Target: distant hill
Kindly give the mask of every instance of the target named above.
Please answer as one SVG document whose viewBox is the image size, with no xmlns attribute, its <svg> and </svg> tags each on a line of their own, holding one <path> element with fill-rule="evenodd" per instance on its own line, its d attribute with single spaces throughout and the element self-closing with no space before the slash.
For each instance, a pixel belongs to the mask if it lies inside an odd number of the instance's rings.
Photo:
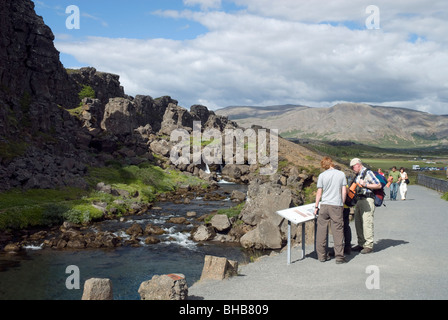
<svg viewBox="0 0 448 320">
<path fill-rule="evenodd" d="M 301 105 L 286 105 L 262 107 L 244 106 L 236 106 L 228 107 L 215 111 L 220 115 L 227 116 L 243 127 L 249 127 L 254 124 L 273 129 L 278 129 L 281 136 L 285 138 L 292 138 L 329 141 L 351 141 L 383 147 L 414 147 L 448 145 L 448 115 L 435 115 L 410 109 L 369 105 L 353 103 L 341 103 L 329 108 L 313 108 Z"/>
</svg>

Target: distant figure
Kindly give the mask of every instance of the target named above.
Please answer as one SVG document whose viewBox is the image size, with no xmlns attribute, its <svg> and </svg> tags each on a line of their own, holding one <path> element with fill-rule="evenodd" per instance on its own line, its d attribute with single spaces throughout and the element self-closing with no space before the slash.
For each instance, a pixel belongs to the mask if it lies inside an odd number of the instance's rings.
<svg viewBox="0 0 448 320">
<path fill-rule="evenodd" d="M 408 176 L 403 167 L 401 167 L 400 170 L 400 179 L 399 177 L 400 186 L 399 188 L 401 196 L 401 200 L 406 200 L 407 186 L 406 180 L 408 179 Z"/>
<path fill-rule="evenodd" d="M 446 169 L 446 176 L 448 180 L 448 166 Z"/>
<path fill-rule="evenodd" d="M 355 206 L 354 214 L 356 231 L 358 239 L 358 245 L 352 249 L 356 251 L 359 251 L 363 254 L 367 254 L 373 252 L 374 236 L 374 214 L 375 210 L 374 199 L 374 194 L 372 190 L 381 189 L 381 183 L 372 171 L 363 166 L 361 161 L 359 158 L 355 158 L 350 161 L 350 166 L 357 175 L 355 181 L 363 188 L 357 193 L 358 197 L 358 201 Z"/>
<path fill-rule="evenodd" d="M 321 162 L 321 167 L 326 170 L 319 175 L 317 183 L 317 190 L 315 204 L 315 215 L 319 212 L 317 222 L 316 245 L 317 256 L 319 261 L 324 262 L 330 260 L 330 258 L 326 251 L 328 222 L 331 221 L 331 230 L 333 235 L 335 256 L 337 264 L 346 263 L 344 255 L 344 240 L 343 205 L 345 201 L 347 181 L 345 174 L 341 171 L 335 169 L 332 159 L 328 157 L 324 157 Z M 319 201 L 320 203 L 320 211 L 319 208 Z"/>
<path fill-rule="evenodd" d="M 396 166 L 393 166 L 392 169 L 393 170 L 389 173 L 389 177 L 392 177 L 392 181 L 390 185 L 390 199 L 392 200 L 396 200 L 397 196 L 398 188 L 398 183 L 400 176 L 400 171 L 399 173 L 396 169 Z"/>
<path fill-rule="evenodd" d="M 381 168 L 378 168 L 378 173 L 383 176 L 384 176 L 384 173 L 383 173 Z"/>
</svg>

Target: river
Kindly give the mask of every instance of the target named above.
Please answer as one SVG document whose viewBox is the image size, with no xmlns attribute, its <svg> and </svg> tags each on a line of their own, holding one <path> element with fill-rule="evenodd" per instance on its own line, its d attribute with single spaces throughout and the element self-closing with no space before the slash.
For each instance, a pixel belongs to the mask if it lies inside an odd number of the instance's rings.
<svg viewBox="0 0 448 320">
<path fill-rule="evenodd" d="M 230 207 L 236 205 L 228 199 L 217 201 L 205 201 L 199 197 L 192 200 L 190 204 L 175 204 L 171 202 L 162 202 L 154 204 L 161 210 L 150 210 L 146 215 L 126 217 L 125 221 L 105 221 L 95 226 L 107 231 L 124 230 L 135 222 L 144 225 L 150 223 L 164 228 L 167 233 L 160 237 L 161 243 L 147 245 L 143 243 L 138 247 L 124 246 L 112 249 L 56 250 L 37 247 L 30 247 L 17 254 L 5 253 L 0 253 L 0 300 L 81 300 L 84 282 L 90 278 L 109 278 L 112 282 L 115 300 L 139 300 L 138 288 L 143 281 L 150 280 L 152 276 L 158 274 L 181 273 L 185 275 L 189 286 L 200 279 L 205 255 L 219 256 L 245 263 L 249 262 L 250 253 L 242 249 L 239 245 L 223 244 L 217 242 L 197 243 L 189 239 L 192 225 L 182 225 L 168 224 L 167 220 L 171 217 L 186 216 L 187 211 L 195 211 L 198 217 L 217 209 Z M 80 272 L 80 289 L 68 289 L 66 285 L 67 278 L 71 276 L 71 272 L 66 273 L 67 267 L 72 265 L 77 266 Z M 232 184 L 220 184 L 219 192 L 230 192 L 235 189 L 243 191 L 247 191 L 247 186 Z M 190 221 L 196 219 L 188 217 Z"/>
</svg>

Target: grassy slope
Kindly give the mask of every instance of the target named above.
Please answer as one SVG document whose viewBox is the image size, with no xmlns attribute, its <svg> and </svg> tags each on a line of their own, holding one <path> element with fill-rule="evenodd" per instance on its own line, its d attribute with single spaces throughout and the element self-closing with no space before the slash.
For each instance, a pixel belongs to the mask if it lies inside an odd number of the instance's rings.
<svg viewBox="0 0 448 320">
<path fill-rule="evenodd" d="M 164 170 L 159 167 L 146 163 L 138 166 L 121 166 L 117 164 L 99 168 L 90 168 L 87 178 L 90 186 L 89 190 L 84 190 L 73 188 L 68 188 L 56 190 L 49 190 L 33 189 L 24 192 L 20 190 L 13 190 L 0 194 L 0 230 L 9 229 L 17 229 L 35 226 L 43 226 L 61 222 L 67 220 L 78 223 L 103 218 L 103 211 L 91 205 L 100 202 L 108 202 L 108 208 L 114 205 L 119 215 L 128 211 L 131 203 L 136 202 L 150 203 L 156 199 L 157 194 L 175 190 L 178 185 L 186 184 L 193 185 L 204 185 L 203 181 L 195 177 L 187 176 L 173 170 Z M 109 184 L 114 188 L 128 191 L 133 198 L 116 197 L 112 195 L 96 191 L 95 187 L 98 182 Z M 116 203 L 112 202 L 119 199 L 123 201 Z"/>
</svg>

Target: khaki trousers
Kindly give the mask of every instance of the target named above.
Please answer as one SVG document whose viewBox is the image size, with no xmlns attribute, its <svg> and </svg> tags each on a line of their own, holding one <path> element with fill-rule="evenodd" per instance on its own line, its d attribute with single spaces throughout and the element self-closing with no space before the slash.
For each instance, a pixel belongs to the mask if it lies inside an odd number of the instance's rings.
<svg viewBox="0 0 448 320">
<path fill-rule="evenodd" d="M 365 198 L 367 199 L 362 199 L 357 202 L 354 213 L 355 223 L 358 241 L 358 245 L 364 248 L 368 248 L 373 249 L 374 239 L 374 212 L 375 210 L 374 199 L 370 198 Z"/>
<path fill-rule="evenodd" d="M 317 254 L 319 260 L 325 260 L 326 256 L 327 234 L 328 226 L 328 222 L 331 221 L 331 229 L 333 236 L 335 256 L 336 259 L 344 258 L 344 234 L 343 211 L 343 206 L 322 205 L 320 206 L 319 215 L 317 221 L 316 248 Z"/>
</svg>

